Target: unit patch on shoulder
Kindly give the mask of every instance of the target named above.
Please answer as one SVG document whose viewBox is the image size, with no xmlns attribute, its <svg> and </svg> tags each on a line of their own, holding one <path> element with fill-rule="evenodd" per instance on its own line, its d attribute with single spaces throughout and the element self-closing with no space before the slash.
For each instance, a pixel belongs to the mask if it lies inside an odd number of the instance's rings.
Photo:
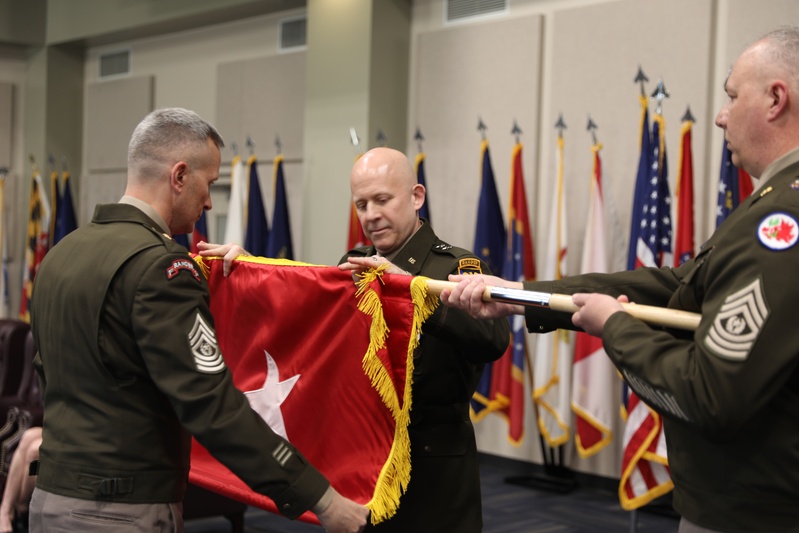
<svg viewBox="0 0 799 533">
<path fill-rule="evenodd" d="M 220 349 L 217 342 L 214 330 L 207 324 L 199 312 L 198 312 L 193 326 L 188 335 L 188 339 L 194 358 L 195 365 L 198 371 L 205 373 L 212 374 L 220 372 L 225 369 L 225 363 Z"/>
<path fill-rule="evenodd" d="M 166 272 L 167 279 L 170 280 L 177 276 L 181 270 L 185 270 L 191 273 L 194 278 L 198 281 L 200 281 L 200 276 L 193 261 L 189 259 L 176 259 L 167 267 Z"/>
<path fill-rule="evenodd" d="M 480 260 L 476 258 L 465 258 L 459 260 L 458 274 L 482 274 Z"/>
<path fill-rule="evenodd" d="M 762 287 L 760 279 L 755 279 L 752 283 L 735 293 L 728 295 L 715 318 L 712 325 L 705 338 L 705 345 L 715 354 L 724 359 L 739 361 L 745 360 L 758 336 L 763 325 L 769 314 L 769 310 L 762 293 Z"/>
<path fill-rule="evenodd" d="M 784 250 L 793 246 L 799 239 L 799 225 L 793 217 L 785 213 L 771 213 L 762 220 L 757 230 L 757 235 L 761 243 L 766 247 L 773 250 Z"/>
</svg>

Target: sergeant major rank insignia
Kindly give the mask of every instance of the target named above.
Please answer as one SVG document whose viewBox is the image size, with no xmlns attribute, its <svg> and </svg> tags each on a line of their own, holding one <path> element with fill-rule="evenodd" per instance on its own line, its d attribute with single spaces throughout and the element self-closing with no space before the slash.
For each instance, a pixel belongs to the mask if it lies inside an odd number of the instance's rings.
<svg viewBox="0 0 799 533">
<path fill-rule="evenodd" d="M 480 260 L 476 258 L 467 258 L 459 260 L 458 270 L 458 274 L 462 275 L 465 274 L 482 274 Z"/>
<path fill-rule="evenodd" d="M 198 312 L 191 330 L 188 334 L 188 339 L 194 359 L 195 365 L 198 371 L 210 374 L 217 373 L 225 369 L 225 363 L 221 351 L 218 345 L 214 330 L 208 324 Z"/>
</svg>

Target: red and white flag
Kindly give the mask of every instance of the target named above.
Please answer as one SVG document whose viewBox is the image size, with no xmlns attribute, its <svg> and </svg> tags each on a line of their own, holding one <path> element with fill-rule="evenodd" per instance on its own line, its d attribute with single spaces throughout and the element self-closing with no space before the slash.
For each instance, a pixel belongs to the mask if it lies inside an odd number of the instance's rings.
<svg viewBox="0 0 799 533">
<path fill-rule="evenodd" d="M 665 436 L 661 416 L 642 401 L 635 394 L 631 394 L 628 401 L 627 412 L 627 420 L 623 437 L 622 471 L 619 489 L 619 497 L 622 508 L 629 510 L 636 509 L 671 491 L 673 486 L 668 465 Z"/>
<path fill-rule="evenodd" d="M 413 351 L 417 345 L 422 323 L 435 308 L 436 298 L 427 295 L 424 278 L 368 274 L 357 292 L 350 273 L 335 268 L 254 257 L 240 258 L 229 278 L 222 277 L 222 259 L 198 259 L 207 273 L 218 341 L 237 388 L 249 394 L 294 380 L 286 398 L 262 415 L 273 430 L 290 440 L 330 481 L 339 493 L 370 508 L 375 523 L 394 515 L 400 494 L 411 478 L 410 447 L 407 429 L 410 409 L 410 380 L 413 370 Z M 200 446 L 193 442 L 191 482 L 246 503 L 275 512 L 274 501 L 253 491 Z M 313 522 L 317 518 L 308 511 L 300 519 Z"/>
<path fill-rule="evenodd" d="M 614 386 L 618 379 L 618 374 L 603 348 L 601 339 L 582 332 L 577 332 L 575 338 L 574 360 L 572 371 L 572 409 L 575 414 L 575 443 L 579 455 L 584 458 L 595 454 L 610 443 L 613 437 L 611 427 L 618 406 L 614 397 Z M 592 147 L 594 161 L 588 215 L 580 273 L 606 273 L 608 269 L 606 253 L 604 203 L 602 189 L 602 170 L 600 154 L 601 145 L 597 144 Z"/>
<path fill-rule="evenodd" d="M 571 345 L 571 333 L 565 330 L 557 330 L 549 333 L 537 335 L 533 379 L 533 393 L 537 414 L 539 430 L 548 445 L 553 448 L 564 445 L 571 437 L 570 405 L 571 401 L 571 383 L 568 378 L 571 372 L 573 349 Z M 545 255 L 542 279 L 557 280 L 566 276 L 567 243 L 566 210 L 563 186 L 563 162 L 564 140 L 560 135 L 557 140 L 558 145 L 557 158 L 557 177 L 553 191 L 549 229 L 545 249 Z"/>
</svg>

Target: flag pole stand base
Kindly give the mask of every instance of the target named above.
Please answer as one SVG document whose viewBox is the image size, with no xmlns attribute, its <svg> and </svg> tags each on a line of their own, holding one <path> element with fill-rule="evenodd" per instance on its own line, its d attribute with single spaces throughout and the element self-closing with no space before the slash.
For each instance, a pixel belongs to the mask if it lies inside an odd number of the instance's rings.
<svg viewBox="0 0 799 533">
<path fill-rule="evenodd" d="M 574 472 L 568 468 L 552 465 L 546 465 L 543 473 L 537 473 L 525 476 L 516 476 L 504 478 L 506 483 L 533 489 L 537 489 L 564 494 L 569 493 L 577 487 L 577 481 L 574 476 Z"/>
</svg>

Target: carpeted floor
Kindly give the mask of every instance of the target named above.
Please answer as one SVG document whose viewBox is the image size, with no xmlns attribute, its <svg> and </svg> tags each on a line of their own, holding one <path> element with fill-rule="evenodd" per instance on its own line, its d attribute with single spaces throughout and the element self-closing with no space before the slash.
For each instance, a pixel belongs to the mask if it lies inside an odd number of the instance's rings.
<svg viewBox="0 0 799 533">
<path fill-rule="evenodd" d="M 621 509 L 615 490 L 610 484 L 577 478 L 580 486 L 566 493 L 523 486 L 506 482 L 507 477 L 519 476 L 519 464 L 504 459 L 491 456 L 481 456 L 481 474 L 483 494 L 484 533 L 676 533 L 679 519 L 667 504 L 657 505 L 635 513 L 635 523 L 631 518 L 631 513 Z M 300 522 L 294 522 L 259 509 L 249 508 L 245 514 L 245 533 L 321 533 L 321 528 Z M 186 521 L 186 533 L 228 533 L 232 529 L 226 519 L 219 517 Z M 407 532 L 412 533 L 458 533 L 454 532 Z"/>
</svg>

